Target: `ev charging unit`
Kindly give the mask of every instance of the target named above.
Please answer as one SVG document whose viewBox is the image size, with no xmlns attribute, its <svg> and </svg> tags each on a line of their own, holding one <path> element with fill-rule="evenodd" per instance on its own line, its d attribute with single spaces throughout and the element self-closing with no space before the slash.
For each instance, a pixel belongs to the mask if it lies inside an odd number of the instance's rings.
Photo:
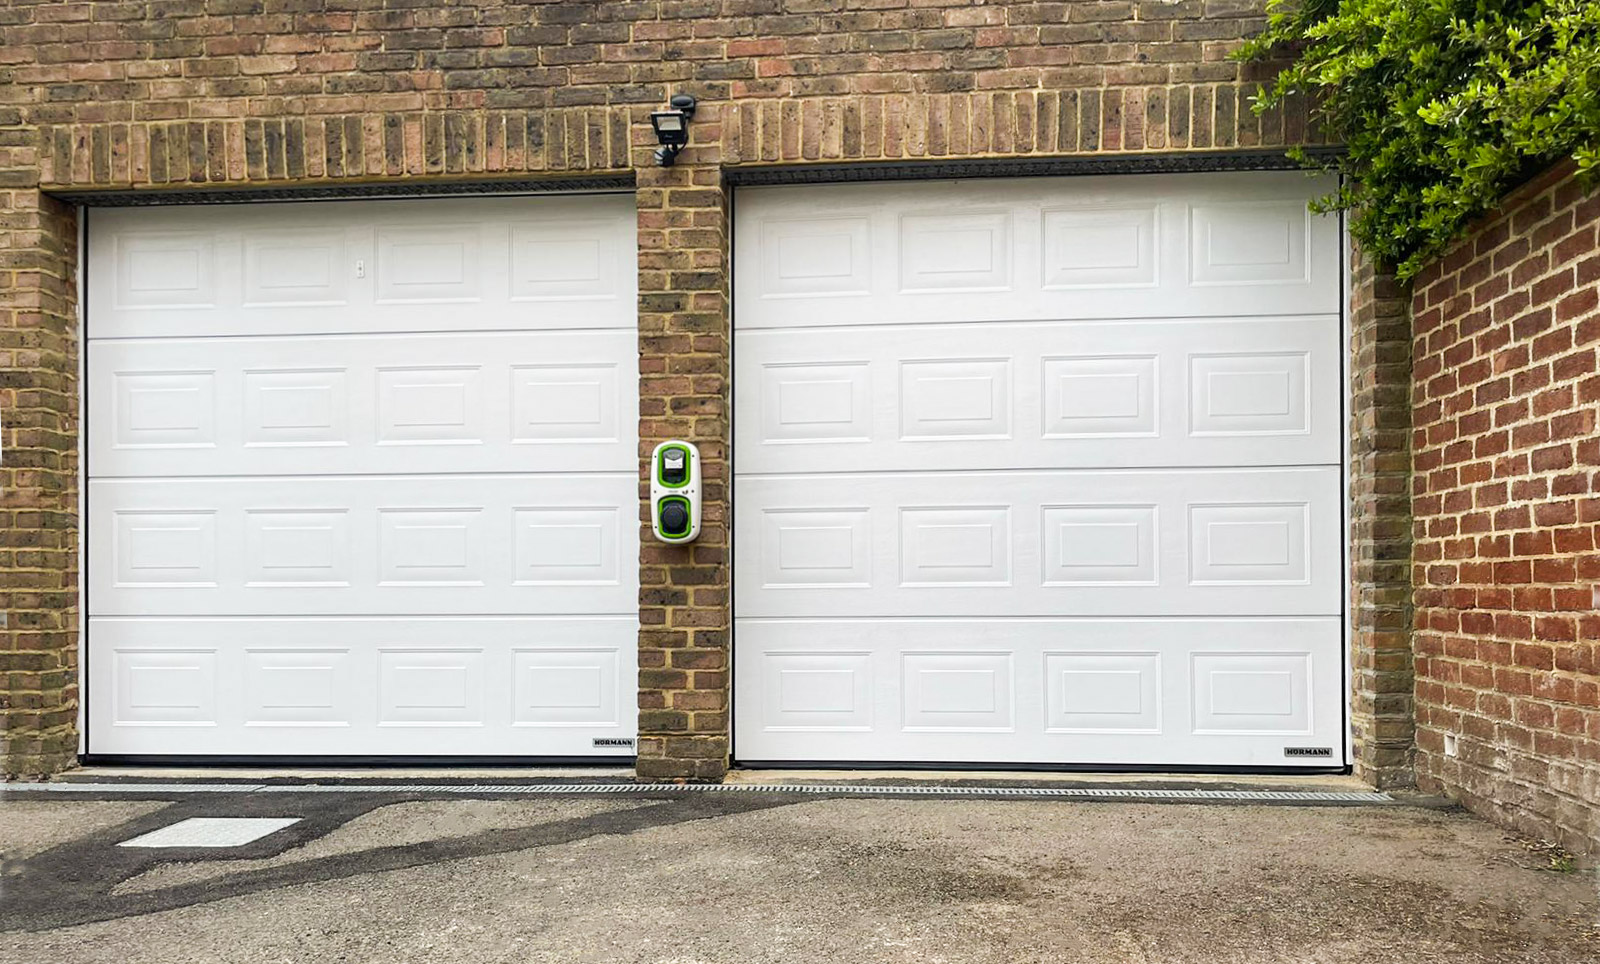
<svg viewBox="0 0 1600 964">
<path fill-rule="evenodd" d="M 701 525 L 701 477 L 699 452 L 692 443 L 670 439 L 655 446 L 651 461 L 651 508 L 652 530 L 656 539 L 664 543 L 675 544 L 687 543 L 698 537 Z"/>
</svg>

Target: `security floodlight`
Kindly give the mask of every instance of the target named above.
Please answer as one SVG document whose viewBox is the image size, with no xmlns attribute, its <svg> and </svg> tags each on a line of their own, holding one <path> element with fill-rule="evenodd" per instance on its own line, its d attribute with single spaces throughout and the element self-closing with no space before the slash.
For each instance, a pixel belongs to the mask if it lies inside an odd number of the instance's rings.
<svg viewBox="0 0 1600 964">
<path fill-rule="evenodd" d="M 676 94 L 670 100 L 668 110 L 653 112 L 649 117 L 660 147 L 655 153 L 656 162 L 662 166 L 671 166 L 689 141 L 688 124 L 696 109 L 696 98 L 687 94 Z"/>
</svg>

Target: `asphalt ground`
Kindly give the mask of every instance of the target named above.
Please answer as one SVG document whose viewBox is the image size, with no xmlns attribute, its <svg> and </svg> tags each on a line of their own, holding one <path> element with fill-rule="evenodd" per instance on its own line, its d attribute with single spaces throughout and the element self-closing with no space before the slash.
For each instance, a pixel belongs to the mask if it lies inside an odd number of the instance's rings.
<svg viewBox="0 0 1600 964">
<path fill-rule="evenodd" d="M 1018 797 L 993 798 L 756 789 L 740 792 L 518 793 L 504 786 L 424 792 L 384 790 L 405 783 L 369 780 L 346 791 L 244 782 L 203 792 L 0 793 L 0 962 L 661 962 L 1146 962 L 1307 961 L 1600 962 L 1600 895 L 1594 870 L 1455 809 L 1396 803 L 1358 806 Z M 215 850 L 119 848 L 122 841 L 193 816 L 295 817 L 299 823 L 242 847 Z"/>
</svg>

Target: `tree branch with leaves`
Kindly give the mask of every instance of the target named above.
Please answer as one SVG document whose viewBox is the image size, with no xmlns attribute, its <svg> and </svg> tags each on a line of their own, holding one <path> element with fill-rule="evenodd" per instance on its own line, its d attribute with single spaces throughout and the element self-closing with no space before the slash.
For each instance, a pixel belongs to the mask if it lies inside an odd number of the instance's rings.
<svg viewBox="0 0 1600 964">
<path fill-rule="evenodd" d="M 1296 154 L 1308 165 L 1331 168 L 1347 175 L 1339 192 L 1317 202 L 1319 211 L 1350 210 L 1352 233 L 1368 252 L 1406 278 L 1440 254 L 1523 179 L 1567 157 L 1586 178 L 1600 172 L 1600 0 L 1271 0 L 1267 30 L 1236 52 L 1239 58 L 1295 57 L 1257 97 L 1254 106 L 1259 113 L 1294 95 L 1310 97 L 1328 133 L 1347 148 L 1337 156 Z"/>
</svg>

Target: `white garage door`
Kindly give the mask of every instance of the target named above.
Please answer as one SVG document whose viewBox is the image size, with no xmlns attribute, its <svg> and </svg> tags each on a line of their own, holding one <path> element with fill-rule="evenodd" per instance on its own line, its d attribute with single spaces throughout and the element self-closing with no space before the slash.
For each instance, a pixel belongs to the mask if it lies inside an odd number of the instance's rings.
<svg viewBox="0 0 1600 964">
<path fill-rule="evenodd" d="M 625 196 L 337 202 L 95 211 L 90 220 L 87 315 L 87 748 L 92 754 L 270 756 L 627 756 L 636 725 L 637 373 L 633 203 Z"/>
<path fill-rule="evenodd" d="M 1247 766 L 1343 764 L 1340 232 L 1336 221 L 1307 214 L 1307 200 L 1330 186 L 1295 172 L 786 187 L 742 190 L 737 201 L 735 342 L 736 752 L 742 761 L 840 761 Z"/>
</svg>

